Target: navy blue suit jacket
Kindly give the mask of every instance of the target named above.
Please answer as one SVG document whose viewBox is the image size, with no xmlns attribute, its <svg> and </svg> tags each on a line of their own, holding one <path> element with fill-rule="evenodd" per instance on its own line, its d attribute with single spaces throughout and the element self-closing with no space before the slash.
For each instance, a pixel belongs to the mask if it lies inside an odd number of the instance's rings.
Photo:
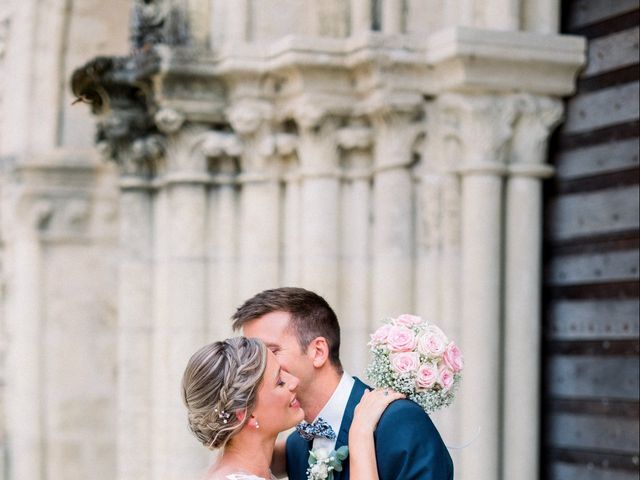
<svg viewBox="0 0 640 480">
<path fill-rule="evenodd" d="M 416 403 L 408 400 L 397 400 L 390 404 L 381 417 L 374 435 L 379 480 L 453 480 L 453 464 L 449 454 L 438 432 L 428 416 Z M 289 480 L 307 480 L 306 472 L 312 442 L 304 440 L 296 431 L 287 437 L 286 448 L 287 472 Z M 348 444 L 348 434 L 353 418 L 355 408 L 359 402 L 367 386 L 356 377 L 344 414 L 341 426 L 337 437 L 335 449 Z M 343 472 L 334 472 L 334 480 L 350 480 L 348 458 L 343 464 Z"/>
</svg>

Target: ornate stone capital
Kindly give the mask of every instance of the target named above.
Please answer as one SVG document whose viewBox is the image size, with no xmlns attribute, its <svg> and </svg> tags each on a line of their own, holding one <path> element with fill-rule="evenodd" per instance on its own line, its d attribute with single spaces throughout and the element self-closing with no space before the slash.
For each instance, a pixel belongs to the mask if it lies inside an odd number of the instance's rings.
<svg viewBox="0 0 640 480">
<path fill-rule="evenodd" d="M 304 130 L 314 129 L 320 126 L 328 113 L 326 110 L 318 105 L 308 101 L 298 101 L 293 109 L 295 119 L 298 125 Z"/>
<path fill-rule="evenodd" d="M 299 140 L 298 136 L 294 134 L 286 133 L 279 133 L 275 135 L 275 145 L 277 153 L 282 157 L 288 157 L 295 154 L 297 151 Z"/>
<path fill-rule="evenodd" d="M 562 118 L 563 110 L 562 102 L 558 99 L 546 97 L 522 94 L 517 99 L 518 115 L 514 128 L 514 134 L 509 162 L 511 174 L 525 175 L 537 177 L 547 177 L 554 171 L 550 166 L 544 165 L 547 153 L 547 143 L 550 135 Z"/>
<path fill-rule="evenodd" d="M 202 151 L 205 156 L 213 158 L 224 157 L 238 157 L 242 154 L 243 150 L 242 144 L 236 135 L 232 133 L 215 131 L 210 131 L 203 134 L 201 140 L 201 145 Z"/>
<path fill-rule="evenodd" d="M 339 127 L 338 119 L 332 116 L 327 116 L 319 107 L 309 104 L 301 112 L 308 114 L 316 112 L 312 115 L 295 118 L 301 128 L 299 136 L 298 149 L 298 154 L 300 162 L 300 174 L 308 177 L 321 176 L 339 176 L 339 153 L 336 135 Z"/>
<path fill-rule="evenodd" d="M 131 44 L 135 50 L 147 50 L 158 44 L 181 45 L 188 43 L 188 12 L 170 0 L 135 0 L 132 10 L 131 21 Z"/>
<path fill-rule="evenodd" d="M 272 117 L 272 109 L 270 105 L 265 102 L 261 101 L 244 100 L 238 102 L 230 107 L 227 111 L 227 117 L 233 129 L 240 135 L 247 136 L 255 134 L 263 123 L 269 121 Z"/>
<path fill-rule="evenodd" d="M 383 169 L 407 167 L 412 164 L 417 145 L 425 131 L 426 126 L 419 112 L 412 109 L 408 111 L 402 110 L 384 109 L 376 112 L 371 117 L 374 128 L 374 146 L 375 168 L 379 170 Z"/>
<path fill-rule="evenodd" d="M 169 108 L 161 108 L 154 116 L 154 120 L 156 125 L 160 131 L 166 134 L 171 134 L 177 132 L 183 125 L 186 118 L 184 114 L 176 110 Z"/>
<path fill-rule="evenodd" d="M 349 126 L 339 130 L 337 133 L 337 142 L 340 147 L 345 150 L 357 150 L 355 149 L 364 150 L 370 148 L 373 142 L 373 133 L 371 128 L 364 126 Z"/>
<path fill-rule="evenodd" d="M 356 121 L 347 126 L 337 131 L 337 141 L 338 145 L 343 151 L 342 165 L 344 170 L 343 174 L 345 178 L 353 180 L 370 178 L 371 173 L 371 169 L 373 161 L 372 155 L 373 135 L 373 130 L 366 123 Z"/>
<path fill-rule="evenodd" d="M 510 96 L 480 96 L 456 94 L 446 94 L 437 100 L 438 106 L 449 120 L 450 135 L 458 139 L 462 148 L 462 162 L 458 170 L 464 174 L 482 173 L 498 175 L 505 173 L 509 147 L 513 134 L 514 123 L 518 115 L 517 98 Z"/>
</svg>

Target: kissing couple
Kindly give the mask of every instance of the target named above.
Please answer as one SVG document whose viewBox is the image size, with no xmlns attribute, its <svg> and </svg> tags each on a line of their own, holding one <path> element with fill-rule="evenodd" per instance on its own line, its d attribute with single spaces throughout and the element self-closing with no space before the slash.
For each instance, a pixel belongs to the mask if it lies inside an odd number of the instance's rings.
<svg viewBox="0 0 640 480">
<path fill-rule="evenodd" d="M 426 413 L 419 405 L 390 390 L 372 390 L 360 380 L 344 371 L 339 357 L 340 327 L 334 311 L 321 296 L 301 288 L 279 288 L 261 292 L 241 305 L 232 317 L 234 330 L 241 330 L 243 336 L 212 343 L 202 348 L 191 357 L 184 373 L 182 387 L 183 400 L 188 410 L 189 427 L 203 445 L 211 449 L 221 449 L 220 454 L 205 476 L 205 480 L 270 480 L 286 475 L 293 480 L 453 480 L 453 463 L 439 433 Z M 295 426 L 295 430 L 284 440 L 277 440 L 278 434 Z"/>
</svg>

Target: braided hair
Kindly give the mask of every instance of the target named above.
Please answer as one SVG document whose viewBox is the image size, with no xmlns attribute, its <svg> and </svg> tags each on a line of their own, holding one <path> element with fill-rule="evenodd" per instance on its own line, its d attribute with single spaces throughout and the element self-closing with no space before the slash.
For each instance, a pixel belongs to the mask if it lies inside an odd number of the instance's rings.
<svg viewBox="0 0 640 480">
<path fill-rule="evenodd" d="M 265 346 L 260 340 L 243 337 L 236 337 L 222 341 L 218 341 L 201 348 L 189 360 L 182 379 L 182 396 L 188 411 L 188 423 L 191 430 L 203 445 L 210 449 L 216 449 L 224 447 L 230 439 L 244 427 L 257 402 L 257 390 L 265 372 L 267 351 Z M 244 411 L 243 421 L 238 420 L 236 411 Z"/>
</svg>

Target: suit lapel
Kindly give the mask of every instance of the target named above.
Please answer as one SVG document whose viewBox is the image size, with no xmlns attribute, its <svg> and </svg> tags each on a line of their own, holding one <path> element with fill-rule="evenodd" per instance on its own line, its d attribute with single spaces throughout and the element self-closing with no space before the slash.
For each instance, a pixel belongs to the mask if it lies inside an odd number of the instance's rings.
<svg viewBox="0 0 640 480">
<path fill-rule="evenodd" d="M 348 436 L 350 427 L 352 423 L 355 409 L 366 389 L 366 385 L 354 376 L 355 381 L 344 412 L 339 432 L 336 440 L 335 449 L 336 450 L 345 445 L 348 445 Z M 348 467 L 346 471 L 334 473 L 334 480 L 341 480 L 343 472 L 345 473 L 345 480 L 349 478 Z M 348 463 L 348 458 L 344 461 Z"/>
</svg>

